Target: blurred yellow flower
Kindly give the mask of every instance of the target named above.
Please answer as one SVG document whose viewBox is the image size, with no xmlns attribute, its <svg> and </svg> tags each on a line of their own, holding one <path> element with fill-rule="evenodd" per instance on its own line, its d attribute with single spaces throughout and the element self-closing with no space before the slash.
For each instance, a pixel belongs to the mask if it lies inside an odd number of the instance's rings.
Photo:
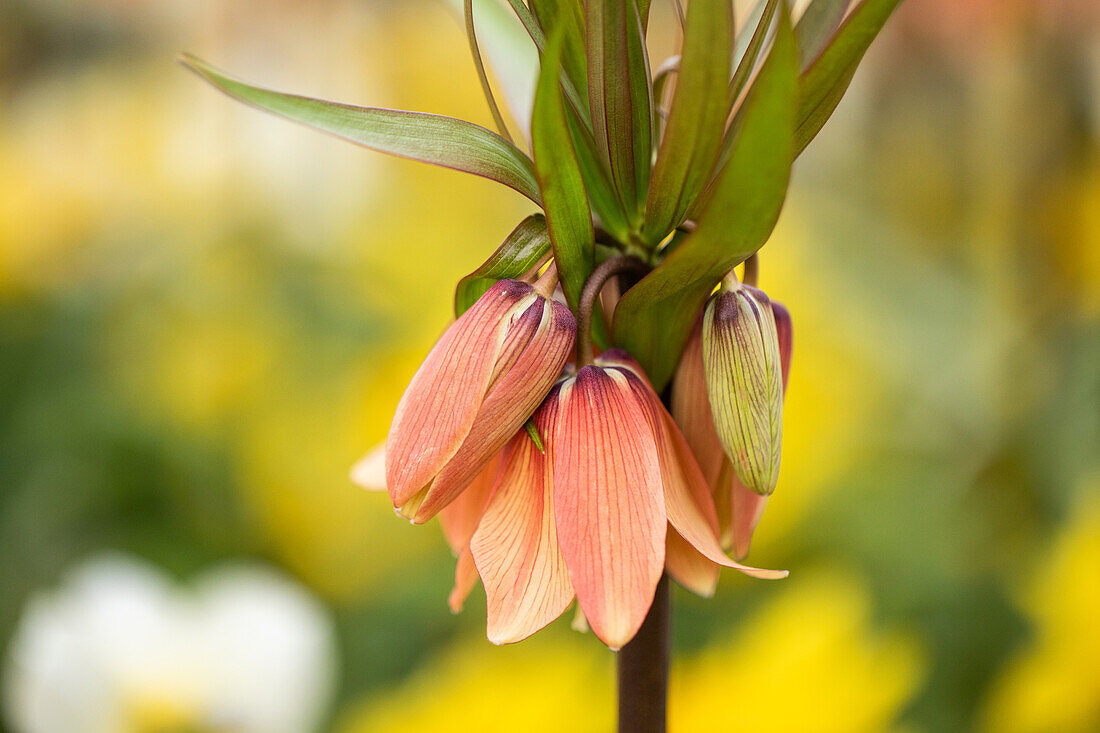
<svg viewBox="0 0 1100 733">
<path fill-rule="evenodd" d="M 497 648 L 482 640 L 453 645 L 448 652 L 415 674 L 399 688 L 366 701 L 346 715 L 337 733 L 422 733 L 430 731 L 493 733 L 560 733 L 602 733 L 614 728 L 613 658 L 591 639 L 571 638 L 560 625 L 520 644 Z"/>
<path fill-rule="evenodd" d="M 869 592 L 858 580 L 840 570 L 820 569 L 798 572 L 727 641 L 674 664 L 670 692 L 670 730 L 676 733 L 727 731 L 822 733 L 876 733 L 893 729 L 901 708 L 911 699 L 923 677 L 923 656 L 916 641 L 898 632 L 881 633 L 870 628 Z M 561 624 L 519 645 L 495 648 L 481 642 L 461 644 L 417 672 L 398 689 L 367 700 L 347 715 L 339 733 L 423 731 L 608 731 L 613 729 L 612 657 L 594 643 L 560 636 Z"/>
<path fill-rule="evenodd" d="M 1035 639 L 1017 655 L 994 685 L 988 700 L 982 728 L 993 733 L 1089 733 L 1100 730 L 1100 571 L 1100 483 L 1094 483 L 1090 501 L 1081 509 L 1057 541 L 1049 560 L 1041 564 L 1037 575 L 1026 591 L 1022 604 L 1035 623 Z"/>
<path fill-rule="evenodd" d="M 880 632 L 870 628 L 870 599 L 868 590 L 856 577 L 837 569 L 800 569 L 786 580 L 773 599 L 738 627 L 731 642 L 712 645 L 698 657 L 674 664 L 670 689 L 670 729 L 677 733 L 713 731 L 751 731 L 755 733 L 873 733 L 892 730 L 902 708 L 915 693 L 923 677 L 924 659 L 917 641 L 898 631 Z"/>
</svg>

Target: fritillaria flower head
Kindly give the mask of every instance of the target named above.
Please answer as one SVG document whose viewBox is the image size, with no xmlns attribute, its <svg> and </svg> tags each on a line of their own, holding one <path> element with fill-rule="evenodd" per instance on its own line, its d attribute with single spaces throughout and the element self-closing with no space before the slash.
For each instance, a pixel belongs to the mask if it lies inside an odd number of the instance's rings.
<svg viewBox="0 0 1100 733">
<path fill-rule="evenodd" d="M 647 614 L 658 581 L 666 568 L 690 586 L 707 586 L 712 572 L 697 567 L 734 567 L 756 577 L 777 578 L 786 573 L 742 567 L 724 555 L 717 541 L 717 517 L 709 490 L 687 444 L 636 362 L 621 350 L 611 350 L 559 381 L 535 414 L 534 421 L 545 445 L 543 453 L 525 433 L 518 434 L 505 450 L 493 493 L 471 542 L 471 551 L 488 596 L 488 634 L 498 644 L 523 638 L 562 613 L 574 596 L 594 633 L 614 649 L 631 639 Z"/>
<path fill-rule="evenodd" d="M 384 448 L 353 469 L 359 483 L 386 489 L 397 511 L 419 524 L 438 514 L 458 562 L 450 606 L 457 609 L 480 576 L 486 588 L 489 638 L 500 643 L 522 639 L 560 614 L 574 597 L 596 636 L 616 649 L 636 635 L 664 572 L 701 595 L 712 593 L 721 565 L 766 578 L 783 574 L 743 567 L 724 555 L 721 539 L 735 545 L 740 558 L 778 475 L 783 391 L 790 340 L 789 317 L 752 286 L 732 282 L 707 302 L 729 271 L 764 247 L 782 209 L 793 162 L 829 118 L 867 48 L 899 0 L 862 0 L 849 10 L 847 1 L 815 0 L 795 26 L 788 0 L 765 0 L 739 29 L 729 0 L 691 0 L 684 15 L 681 52 L 657 65 L 649 60 L 650 3 L 625 0 L 510 1 L 518 23 L 495 23 L 489 59 L 519 64 L 521 43 L 538 66 L 507 77 L 533 79 L 521 106 L 513 99 L 514 130 L 500 112 L 480 53 L 474 0 L 462 4 L 469 45 L 496 130 L 444 116 L 342 104 L 274 91 L 245 83 L 189 56 L 182 61 L 211 84 L 246 103 L 374 149 L 495 180 L 538 206 L 456 290 L 456 319 L 429 353 L 399 402 Z M 675 373 L 673 420 L 661 398 Z M 559 277 L 563 303 L 551 297 Z M 576 346 L 575 367 L 562 373 Z"/>
</svg>

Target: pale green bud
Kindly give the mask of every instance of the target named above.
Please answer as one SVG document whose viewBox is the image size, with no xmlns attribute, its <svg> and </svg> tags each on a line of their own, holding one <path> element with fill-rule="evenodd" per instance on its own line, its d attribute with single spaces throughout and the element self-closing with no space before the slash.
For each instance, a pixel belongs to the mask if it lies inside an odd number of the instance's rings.
<svg viewBox="0 0 1100 733">
<path fill-rule="evenodd" d="M 768 297 L 757 288 L 741 284 L 713 295 L 705 308 L 702 332 L 704 369 L 708 396 L 718 437 L 740 481 L 757 494 L 768 495 L 774 490 L 778 477 L 782 424 L 783 380 L 776 324 Z"/>
</svg>

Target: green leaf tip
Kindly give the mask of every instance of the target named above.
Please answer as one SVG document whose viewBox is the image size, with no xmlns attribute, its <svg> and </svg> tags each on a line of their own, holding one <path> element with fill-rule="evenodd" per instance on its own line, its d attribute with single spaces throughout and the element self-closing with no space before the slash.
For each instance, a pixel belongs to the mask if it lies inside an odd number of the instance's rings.
<svg viewBox="0 0 1100 733">
<path fill-rule="evenodd" d="M 190 54 L 184 53 L 178 58 L 182 64 L 225 94 L 250 106 L 314 128 L 373 150 L 481 176 L 509 186 L 541 206 L 541 199 L 532 161 L 513 144 L 499 135 L 479 125 L 446 116 L 381 108 L 362 107 L 279 92 L 253 85 L 228 75 Z"/>
</svg>

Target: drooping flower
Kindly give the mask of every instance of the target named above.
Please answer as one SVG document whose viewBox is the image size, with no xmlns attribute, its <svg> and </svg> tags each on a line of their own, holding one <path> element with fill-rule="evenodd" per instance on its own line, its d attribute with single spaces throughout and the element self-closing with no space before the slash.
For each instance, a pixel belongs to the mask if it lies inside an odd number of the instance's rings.
<svg viewBox="0 0 1100 733">
<path fill-rule="evenodd" d="M 184 591 L 161 571 L 132 557 L 112 555 L 89 560 L 67 574 L 59 589 L 37 593 L 25 607 L 4 659 L 3 692 L 5 723 L 22 733 L 53 733 L 135 731 L 232 731 L 242 733 L 306 733 L 319 729 L 334 686 L 336 669 L 334 629 L 320 603 L 295 583 L 270 570 L 252 566 L 225 566 L 206 573 Z"/>
<path fill-rule="evenodd" d="M 553 384 L 572 349 L 576 327 L 574 317 L 564 305 L 543 296 L 529 284 L 515 280 L 502 280 L 492 287 L 443 334 L 412 379 L 398 405 L 386 443 L 386 485 L 395 508 L 416 523 L 425 522 L 454 500 L 526 421 Z"/>
<path fill-rule="evenodd" d="M 782 423 L 782 372 L 776 324 L 768 297 L 757 288 L 739 283 L 734 287 L 721 290 L 711 298 L 705 307 L 702 326 L 702 348 L 707 394 L 719 440 L 738 478 L 745 486 L 762 495 L 772 494 L 778 479 Z"/>
<path fill-rule="evenodd" d="M 746 487 L 735 473 L 718 437 L 708 395 L 703 355 L 702 322 L 700 318 L 691 334 L 676 372 L 672 396 L 672 413 L 700 466 L 707 482 L 713 489 L 721 527 L 722 544 L 739 559 L 747 557 L 753 533 L 762 516 L 769 498 Z M 791 357 L 793 334 L 789 309 L 772 299 L 770 305 L 775 321 L 779 354 L 783 397 L 785 397 Z"/>
<path fill-rule="evenodd" d="M 611 349 L 555 386 L 534 416 L 546 451 L 541 454 L 526 434 L 518 434 L 505 452 L 492 495 L 470 546 L 488 595 L 488 637 L 497 644 L 522 639 L 561 615 L 574 595 L 592 631 L 611 648 L 619 648 L 633 637 L 645 617 L 664 568 L 691 588 L 708 593 L 720 564 L 760 578 L 779 578 L 786 573 L 749 568 L 735 563 L 723 554 L 717 539 L 718 522 L 710 492 L 688 446 L 638 366 L 625 352 Z"/>
</svg>

